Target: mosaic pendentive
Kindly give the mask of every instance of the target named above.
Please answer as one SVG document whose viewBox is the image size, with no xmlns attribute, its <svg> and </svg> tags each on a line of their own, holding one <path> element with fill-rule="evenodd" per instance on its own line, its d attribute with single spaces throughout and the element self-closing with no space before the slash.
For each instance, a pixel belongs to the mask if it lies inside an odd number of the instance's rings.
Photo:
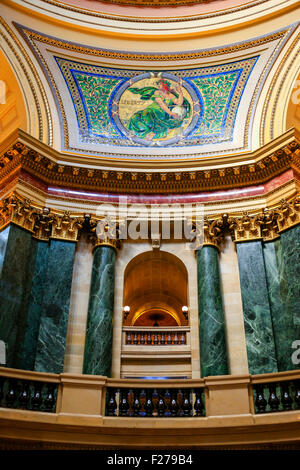
<svg viewBox="0 0 300 470">
<path fill-rule="evenodd" d="M 235 122 L 239 104 L 247 82 L 258 56 L 211 67 L 202 67 L 195 69 L 152 72 L 144 72 L 137 70 L 121 70 L 86 64 L 59 57 L 54 57 L 63 76 L 72 99 L 77 119 L 80 141 L 92 144 L 105 144 L 121 146 L 155 146 L 159 147 L 176 146 L 189 146 L 232 141 Z"/>
</svg>

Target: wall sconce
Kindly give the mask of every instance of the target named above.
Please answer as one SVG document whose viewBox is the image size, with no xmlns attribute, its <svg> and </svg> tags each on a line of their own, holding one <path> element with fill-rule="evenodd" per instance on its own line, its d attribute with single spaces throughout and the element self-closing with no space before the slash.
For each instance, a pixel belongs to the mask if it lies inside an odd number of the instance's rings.
<svg viewBox="0 0 300 470">
<path fill-rule="evenodd" d="M 182 312 L 186 320 L 188 320 L 188 308 L 187 306 L 183 306 L 182 308 Z"/>
<path fill-rule="evenodd" d="M 130 307 L 128 306 L 124 306 L 123 308 L 124 316 L 124 320 L 126 320 L 130 312 Z"/>
</svg>

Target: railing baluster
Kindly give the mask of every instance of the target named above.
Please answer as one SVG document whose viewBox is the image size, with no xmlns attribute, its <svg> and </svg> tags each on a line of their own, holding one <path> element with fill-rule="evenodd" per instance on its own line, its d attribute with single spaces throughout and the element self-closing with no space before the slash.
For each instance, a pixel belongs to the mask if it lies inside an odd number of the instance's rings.
<svg viewBox="0 0 300 470">
<path fill-rule="evenodd" d="M 125 389 L 121 389 L 120 392 L 119 411 L 119 416 L 127 416 L 127 414 L 129 407 L 127 396 L 127 392 Z"/>
<path fill-rule="evenodd" d="M 268 403 L 270 407 L 272 412 L 274 412 L 278 411 L 280 402 L 276 394 L 276 385 L 277 384 L 273 383 L 269 385 L 269 398 Z"/>
<path fill-rule="evenodd" d="M 192 405 L 190 399 L 190 392 L 186 390 L 185 389 L 184 394 L 183 403 L 182 408 L 184 416 L 189 416 L 191 415 Z"/>
<path fill-rule="evenodd" d="M 108 395 L 107 412 L 108 416 L 116 416 L 117 414 L 117 410 L 116 393 L 117 393 L 115 389 L 110 389 L 109 387 L 108 391 Z"/>
<path fill-rule="evenodd" d="M 266 409 L 267 403 L 267 401 L 264 396 L 264 386 L 261 384 L 260 384 L 255 387 L 256 393 L 256 397 L 255 404 L 259 413 L 264 413 Z"/>
<path fill-rule="evenodd" d="M 8 389 L 5 399 L 6 397 L 6 401 L 7 407 L 12 408 L 16 399 L 16 380 L 14 379 L 9 379 L 8 382 Z"/>
<path fill-rule="evenodd" d="M 147 399 L 146 402 L 145 406 L 146 414 L 147 417 L 151 417 L 153 413 L 154 407 L 152 401 L 151 391 L 148 391 L 149 394 Z"/>
<path fill-rule="evenodd" d="M 164 416 L 165 409 L 165 405 L 164 400 L 162 396 L 163 395 L 160 395 L 158 400 L 157 409 L 159 418 L 160 417 Z"/>
<path fill-rule="evenodd" d="M 178 406 L 177 401 L 176 392 L 174 393 L 173 391 L 170 405 L 171 415 L 172 417 L 176 417 L 178 413 Z"/>
<path fill-rule="evenodd" d="M 19 400 L 20 408 L 25 409 L 27 409 L 29 402 L 30 398 L 29 389 L 29 384 L 26 380 L 26 382 L 21 382 L 20 386 L 21 390 L 19 396 Z"/>
<path fill-rule="evenodd" d="M 157 416 L 158 415 L 157 406 L 159 397 L 158 393 L 156 389 L 154 389 L 152 395 L 153 411 L 153 416 Z"/>
<path fill-rule="evenodd" d="M 300 380 L 296 380 L 294 383 L 295 389 L 295 395 L 294 399 L 296 406 L 297 409 L 300 409 Z"/>
<path fill-rule="evenodd" d="M 147 398 L 146 393 L 144 389 L 142 389 L 139 394 L 139 406 L 140 404 L 139 416 L 144 417 L 146 416 L 146 407 L 145 409 Z"/>
<path fill-rule="evenodd" d="M 31 400 L 31 403 L 33 410 L 38 411 L 39 411 L 42 404 L 42 383 L 40 382 L 34 382 L 33 386 L 34 390 L 33 396 Z"/>
<path fill-rule="evenodd" d="M 293 401 L 291 395 L 290 397 L 289 388 L 289 382 L 283 382 L 279 385 L 281 385 L 281 401 L 283 408 L 283 410 L 287 411 L 292 409 L 292 405 Z"/>
<path fill-rule="evenodd" d="M 164 416 L 167 417 L 171 416 L 170 405 L 171 399 L 171 395 L 169 391 L 170 390 L 166 390 L 164 396 L 164 401 L 165 407 Z"/>
<path fill-rule="evenodd" d="M 202 391 L 200 390 L 196 390 L 196 397 L 194 405 L 195 415 L 198 416 L 203 416 L 204 407 L 202 399 Z"/>
</svg>

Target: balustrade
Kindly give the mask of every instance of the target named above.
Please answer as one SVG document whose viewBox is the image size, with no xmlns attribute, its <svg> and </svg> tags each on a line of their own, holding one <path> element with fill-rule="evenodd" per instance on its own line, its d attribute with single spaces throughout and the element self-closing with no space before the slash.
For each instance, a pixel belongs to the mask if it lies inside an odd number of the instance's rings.
<svg viewBox="0 0 300 470">
<path fill-rule="evenodd" d="M 253 394 L 255 410 L 255 413 L 270 413 L 294 410 L 300 409 L 300 380 L 299 379 L 292 381 L 285 381 L 265 383 L 260 383 L 253 385 Z"/>
<path fill-rule="evenodd" d="M 107 392 L 106 416 L 131 417 L 154 417 L 158 418 L 167 417 L 201 417 L 205 416 L 204 392 L 204 388 L 193 389 L 163 388 L 132 389 L 124 388 L 114 388 L 108 387 Z"/>
<path fill-rule="evenodd" d="M 57 383 L 49 383 L 38 381 L 32 381 L 15 378 L 0 377 L 0 407 L 4 407 L 18 409 L 25 409 L 33 411 L 56 412 L 57 387 L 58 387 Z"/>
<path fill-rule="evenodd" d="M 124 336 L 125 334 L 124 343 L 126 345 L 164 346 L 179 345 L 188 345 L 187 336 L 189 332 L 189 328 L 168 329 L 148 329 L 144 330 L 131 327 L 126 327 L 128 328 L 123 328 Z"/>
</svg>

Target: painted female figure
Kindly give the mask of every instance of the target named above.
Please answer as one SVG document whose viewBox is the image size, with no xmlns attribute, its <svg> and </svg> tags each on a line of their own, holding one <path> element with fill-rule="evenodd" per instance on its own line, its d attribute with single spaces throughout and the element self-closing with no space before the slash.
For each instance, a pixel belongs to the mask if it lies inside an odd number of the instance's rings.
<svg viewBox="0 0 300 470">
<path fill-rule="evenodd" d="M 144 109 L 134 113 L 130 119 L 127 128 L 140 138 L 148 140 L 163 138 L 167 137 L 168 131 L 181 127 L 184 119 L 189 117 L 191 112 L 190 104 L 183 96 L 181 85 L 177 84 L 175 91 L 171 86 L 170 82 L 162 78 L 158 82 L 158 88 L 151 86 L 140 88 L 128 88 L 132 93 L 139 94 L 141 100 L 152 100 L 152 103 Z"/>
</svg>

